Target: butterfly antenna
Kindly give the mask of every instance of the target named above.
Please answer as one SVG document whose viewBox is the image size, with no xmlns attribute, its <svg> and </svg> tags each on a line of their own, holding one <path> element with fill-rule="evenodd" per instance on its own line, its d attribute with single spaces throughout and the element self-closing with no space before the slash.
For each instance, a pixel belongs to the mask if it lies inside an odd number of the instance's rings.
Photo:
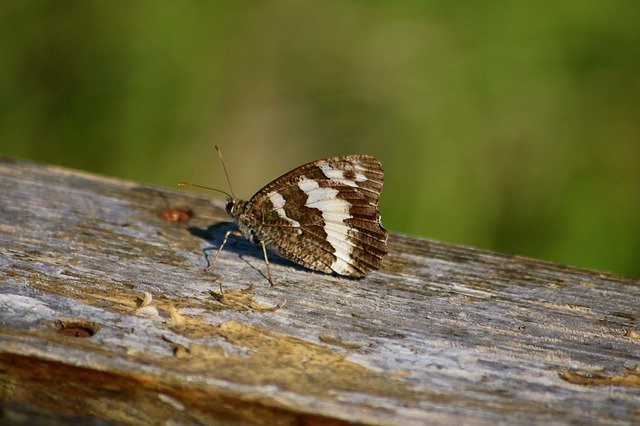
<svg viewBox="0 0 640 426">
<path fill-rule="evenodd" d="M 214 191 L 219 192 L 224 194 L 231 199 L 235 199 L 232 195 L 227 192 L 218 189 L 200 185 L 188 182 L 178 182 L 179 187 L 180 186 L 191 186 L 200 188 Z"/>
<path fill-rule="evenodd" d="M 221 161 L 222 165 L 232 196 L 233 199 L 235 199 L 234 192 L 231 185 L 228 173 L 226 168 L 221 150 L 216 146 L 215 147 L 215 148 Z"/>
</svg>

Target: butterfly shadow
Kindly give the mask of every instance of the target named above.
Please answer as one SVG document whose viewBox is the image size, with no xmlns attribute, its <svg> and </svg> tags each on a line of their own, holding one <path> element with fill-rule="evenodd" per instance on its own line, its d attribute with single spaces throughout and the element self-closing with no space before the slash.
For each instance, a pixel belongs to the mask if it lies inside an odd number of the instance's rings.
<svg viewBox="0 0 640 426">
<path fill-rule="evenodd" d="M 212 262 L 224 239 L 225 233 L 238 228 L 233 222 L 225 222 L 212 225 L 204 229 L 196 227 L 189 227 L 188 231 L 193 235 L 212 245 L 209 247 L 205 247 L 202 251 L 207 263 L 207 268 L 212 267 Z M 246 255 L 260 260 L 264 265 L 264 258 L 261 246 L 254 244 L 243 237 L 230 235 L 222 251 L 230 251 L 235 253 L 246 263 L 261 274 L 267 279 L 266 270 L 259 269 L 250 263 L 244 258 Z M 283 265 L 301 271 L 308 271 L 307 269 L 281 257 L 267 249 L 268 260 L 271 265 Z"/>
</svg>

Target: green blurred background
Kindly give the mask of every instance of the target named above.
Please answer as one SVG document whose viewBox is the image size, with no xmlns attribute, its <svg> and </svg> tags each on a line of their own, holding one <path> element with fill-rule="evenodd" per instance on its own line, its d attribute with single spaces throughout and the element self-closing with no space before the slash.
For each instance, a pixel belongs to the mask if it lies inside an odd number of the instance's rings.
<svg viewBox="0 0 640 426">
<path fill-rule="evenodd" d="M 28 0 L 0 2 L 0 153 L 174 188 L 178 179 L 227 188 L 212 145 L 223 147 L 236 194 L 248 197 L 273 178 L 301 164 L 320 157 L 352 153 L 371 153 L 382 161 L 387 177 L 380 206 L 386 227 L 394 231 L 640 277 L 640 1 L 561 0 L 556 2 L 485 1 L 481 2 L 421 1 L 44 1 Z"/>
</svg>

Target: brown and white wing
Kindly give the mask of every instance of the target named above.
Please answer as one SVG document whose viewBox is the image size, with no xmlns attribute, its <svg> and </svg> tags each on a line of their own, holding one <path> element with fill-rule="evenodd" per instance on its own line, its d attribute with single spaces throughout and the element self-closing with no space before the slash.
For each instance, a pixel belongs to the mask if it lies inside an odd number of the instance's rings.
<svg viewBox="0 0 640 426">
<path fill-rule="evenodd" d="M 269 248 L 281 256 L 311 269 L 348 276 L 361 276 L 373 270 L 379 269 L 382 259 L 387 252 L 388 233 L 381 223 L 378 207 L 379 196 L 383 183 L 383 171 L 379 161 L 369 155 L 353 155 L 323 159 L 306 164 L 278 178 L 259 191 L 249 202 L 251 213 L 261 215 L 252 219 L 252 223 L 262 223 L 257 233 Z"/>
</svg>

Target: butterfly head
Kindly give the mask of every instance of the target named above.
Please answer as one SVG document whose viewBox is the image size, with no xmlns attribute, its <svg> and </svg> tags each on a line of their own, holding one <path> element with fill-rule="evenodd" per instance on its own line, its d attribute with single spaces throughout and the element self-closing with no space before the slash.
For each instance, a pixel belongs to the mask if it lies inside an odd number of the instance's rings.
<svg viewBox="0 0 640 426">
<path fill-rule="evenodd" d="M 225 208 L 228 214 L 236 220 L 246 209 L 248 204 L 246 201 L 228 197 L 226 203 Z"/>
</svg>

